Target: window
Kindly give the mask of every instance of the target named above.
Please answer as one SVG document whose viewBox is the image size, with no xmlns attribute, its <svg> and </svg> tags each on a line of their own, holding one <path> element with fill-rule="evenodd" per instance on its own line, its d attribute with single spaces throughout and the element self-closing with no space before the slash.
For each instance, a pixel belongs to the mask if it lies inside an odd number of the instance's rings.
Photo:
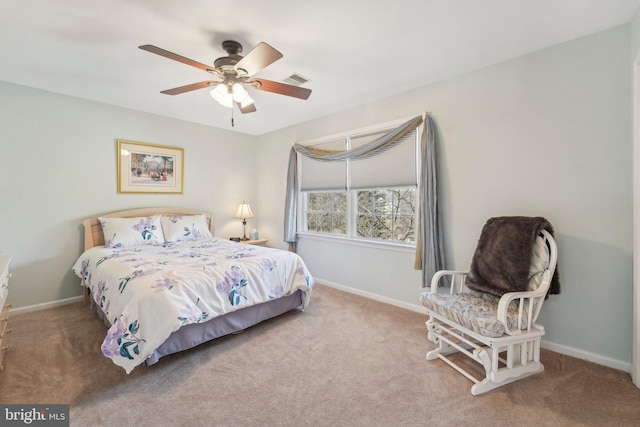
<svg viewBox="0 0 640 427">
<path fill-rule="evenodd" d="M 311 192 L 306 195 L 305 211 L 306 225 L 306 231 L 343 235 L 346 235 L 346 205 L 346 192 Z"/>
<path fill-rule="evenodd" d="M 411 243 L 415 243 L 415 187 L 405 187 L 403 188 L 380 188 L 338 192 L 316 191 L 303 193 L 304 207 L 304 231 L 314 233 L 334 235 L 364 239 Z M 352 215 L 348 215 L 347 199 L 351 197 L 356 201 L 352 210 Z M 354 223 L 353 227 L 347 227 L 348 223 Z M 350 229 L 355 231 L 349 234 Z"/>
<path fill-rule="evenodd" d="M 360 240 L 391 242 L 414 245 L 416 232 L 416 208 L 418 127 L 401 138 L 398 142 L 374 156 L 357 160 L 323 161 L 302 157 L 300 161 L 301 181 L 301 231 Z M 352 150 L 370 143 L 388 132 L 390 126 L 321 140 L 309 145 L 315 149 L 330 151 Z"/>
<path fill-rule="evenodd" d="M 385 189 L 363 190 L 357 191 L 356 220 L 357 237 L 404 242 L 415 242 L 415 223 L 414 219 L 415 213 L 415 188 L 400 188 L 398 189 Z"/>
</svg>

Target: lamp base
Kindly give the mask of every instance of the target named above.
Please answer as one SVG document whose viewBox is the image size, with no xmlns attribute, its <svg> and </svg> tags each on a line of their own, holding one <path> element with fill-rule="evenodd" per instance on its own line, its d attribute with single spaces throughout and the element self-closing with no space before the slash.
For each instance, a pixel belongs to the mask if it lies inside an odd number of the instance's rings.
<svg viewBox="0 0 640 427">
<path fill-rule="evenodd" d="M 251 239 L 247 238 L 246 231 L 246 223 L 247 225 L 246 219 L 243 218 L 243 237 L 239 240 L 243 241 L 247 241 Z"/>
</svg>

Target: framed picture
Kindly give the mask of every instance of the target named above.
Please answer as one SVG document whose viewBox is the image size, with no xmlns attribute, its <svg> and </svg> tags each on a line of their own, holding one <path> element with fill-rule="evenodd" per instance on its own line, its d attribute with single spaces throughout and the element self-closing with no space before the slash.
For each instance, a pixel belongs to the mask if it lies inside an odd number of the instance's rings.
<svg viewBox="0 0 640 427">
<path fill-rule="evenodd" d="M 184 155 L 182 148 L 157 145 L 124 140 L 117 140 L 118 172 L 118 193 L 183 193 L 183 169 Z"/>
</svg>

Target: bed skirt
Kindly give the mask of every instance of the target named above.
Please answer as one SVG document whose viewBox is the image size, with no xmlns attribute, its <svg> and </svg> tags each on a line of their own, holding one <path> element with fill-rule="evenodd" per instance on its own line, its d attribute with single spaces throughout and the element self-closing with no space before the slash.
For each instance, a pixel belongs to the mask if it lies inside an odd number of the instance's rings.
<svg viewBox="0 0 640 427">
<path fill-rule="evenodd" d="M 238 332 L 261 322 L 302 306 L 302 291 L 298 290 L 294 294 L 252 306 L 243 308 L 225 315 L 216 317 L 205 322 L 186 325 L 171 334 L 167 340 L 157 348 L 153 354 L 145 361 L 145 365 L 152 365 L 158 362 L 161 357 L 192 348 L 200 344 L 225 335 Z M 91 298 L 91 309 L 95 311 L 108 327 L 112 326 L 101 310 Z"/>
</svg>

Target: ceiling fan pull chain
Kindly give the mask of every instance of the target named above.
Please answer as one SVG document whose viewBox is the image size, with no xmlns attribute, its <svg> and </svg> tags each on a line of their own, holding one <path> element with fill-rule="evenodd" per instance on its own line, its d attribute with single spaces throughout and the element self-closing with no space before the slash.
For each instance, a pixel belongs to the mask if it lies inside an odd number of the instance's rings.
<svg viewBox="0 0 640 427">
<path fill-rule="evenodd" d="M 232 115 L 231 113 L 231 126 L 234 127 L 234 108 L 232 108 L 231 111 Z"/>
</svg>

